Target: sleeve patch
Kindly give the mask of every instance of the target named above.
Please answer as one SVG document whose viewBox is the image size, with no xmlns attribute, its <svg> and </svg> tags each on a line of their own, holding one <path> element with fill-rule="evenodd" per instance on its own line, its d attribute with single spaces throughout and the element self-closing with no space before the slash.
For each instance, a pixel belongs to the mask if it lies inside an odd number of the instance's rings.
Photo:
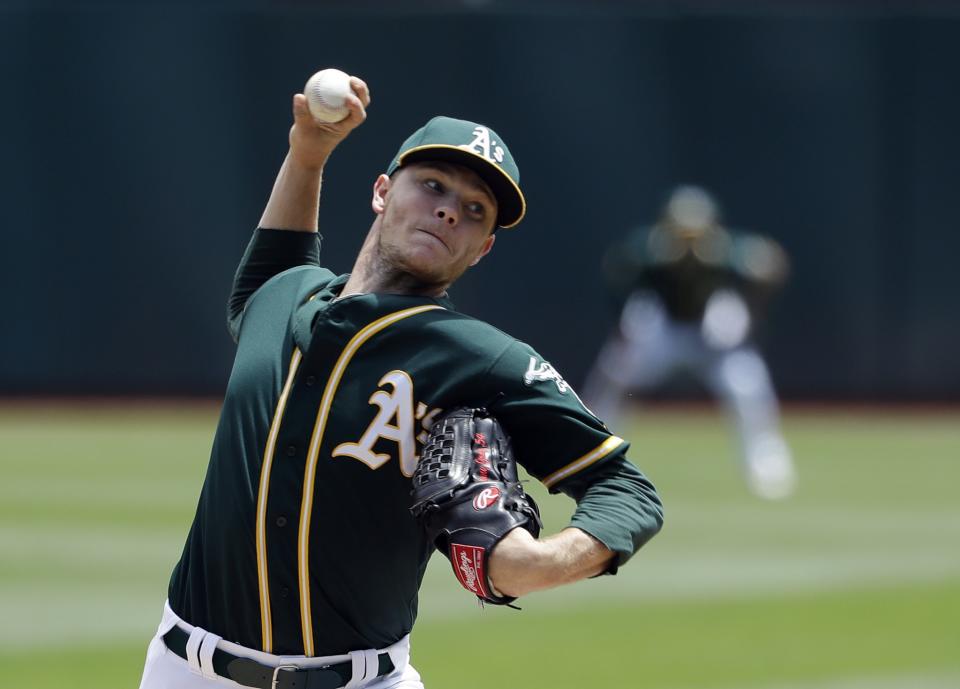
<svg viewBox="0 0 960 689">
<path fill-rule="evenodd" d="M 548 381 L 553 381 L 556 385 L 558 390 L 562 395 L 570 389 L 570 385 L 566 382 L 559 372 L 549 363 L 545 361 L 539 362 L 536 357 L 530 356 L 528 367 L 523 377 L 523 381 L 525 385 L 530 386 L 537 382 Z"/>
</svg>

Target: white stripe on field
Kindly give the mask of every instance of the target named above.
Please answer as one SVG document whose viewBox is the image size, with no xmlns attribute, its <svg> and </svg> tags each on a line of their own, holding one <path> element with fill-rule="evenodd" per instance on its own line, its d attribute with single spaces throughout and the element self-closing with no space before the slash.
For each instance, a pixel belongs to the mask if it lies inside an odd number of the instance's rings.
<svg viewBox="0 0 960 689">
<path fill-rule="evenodd" d="M 943 674 L 904 675 L 893 677 L 861 677 L 804 683 L 796 683 L 768 685 L 759 689 L 957 689 L 960 685 L 960 673 L 949 673 Z"/>
<path fill-rule="evenodd" d="M 727 550 L 711 552 L 702 550 L 639 554 L 614 577 L 604 577 L 537 594 L 537 607 L 589 605 L 605 601 L 672 601 L 759 597 L 794 593 L 876 589 L 901 584 L 936 582 L 960 578 L 960 554 L 945 549 L 910 552 L 848 552 L 840 554 L 790 552 L 770 553 L 753 550 Z M 474 608 L 452 580 L 446 560 L 438 557 L 431 564 L 423 588 L 421 619 L 433 619 L 471 614 Z"/>
</svg>

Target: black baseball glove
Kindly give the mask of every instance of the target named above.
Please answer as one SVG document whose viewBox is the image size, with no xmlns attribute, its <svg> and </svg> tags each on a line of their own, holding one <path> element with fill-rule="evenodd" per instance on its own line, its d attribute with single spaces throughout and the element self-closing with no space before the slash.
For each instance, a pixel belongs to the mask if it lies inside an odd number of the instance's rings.
<svg viewBox="0 0 960 689">
<path fill-rule="evenodd" d="M 455 574 L 462 585 L 483 601 L 496 604 L 510 604 L 515 598 L 496 594 L 488 581 L 488 562 L 492 550 L 506 534 L 521 526 L 537 538 L 542 527 L 538 507 L 532 498 L 523 491 L 509 439 L 496 419 L 481 408 L 457 408 L 434 422 L 413 479 L 411 512 L 425 530 L 429 539 L 451 562 Z"/>
</svg>

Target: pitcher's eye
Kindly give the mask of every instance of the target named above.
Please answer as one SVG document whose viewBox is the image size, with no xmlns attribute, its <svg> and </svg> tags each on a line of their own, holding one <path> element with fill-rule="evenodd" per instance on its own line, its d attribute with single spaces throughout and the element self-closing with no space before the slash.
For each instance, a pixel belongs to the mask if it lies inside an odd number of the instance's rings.
<svg viewBox="0 0 960 689">
<path fill-rule="evenodd" d="M 478 202 L 477 202 L 467 204 L 467 209 L 470 214 L 477 219 L 483 219 L 486 214 L 486 208 L 483 204 Z"/>
<path fill-rule="evenodd" d="M 424 181 L 424 185 L 434 191 L 438 193 L 443 193 L 444 189 L 443 185 L 438 181 L 432 178 L 429 178 Z"/>
</svg>

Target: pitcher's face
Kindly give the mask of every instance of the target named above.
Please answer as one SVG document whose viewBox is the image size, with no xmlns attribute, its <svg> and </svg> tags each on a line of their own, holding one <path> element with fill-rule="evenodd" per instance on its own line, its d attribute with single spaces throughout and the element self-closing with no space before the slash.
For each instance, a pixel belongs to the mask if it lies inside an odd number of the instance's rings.
<svg viewBox="0 0 960 689">
<path fill-rule="evenodd" d="M 463 166 L 442 162 L 420 162 L 403 167 L 390 178 L 382 175 L 374 185 L 374 211 L 381 215 L 379 238 L 380 255 L 394 267 L 428 284 L 449 285 L 491 250 L 495 238 L 492 234 L 497 216 L 497 202 L 489 187 L 475 172 Z"/>
</svg>

